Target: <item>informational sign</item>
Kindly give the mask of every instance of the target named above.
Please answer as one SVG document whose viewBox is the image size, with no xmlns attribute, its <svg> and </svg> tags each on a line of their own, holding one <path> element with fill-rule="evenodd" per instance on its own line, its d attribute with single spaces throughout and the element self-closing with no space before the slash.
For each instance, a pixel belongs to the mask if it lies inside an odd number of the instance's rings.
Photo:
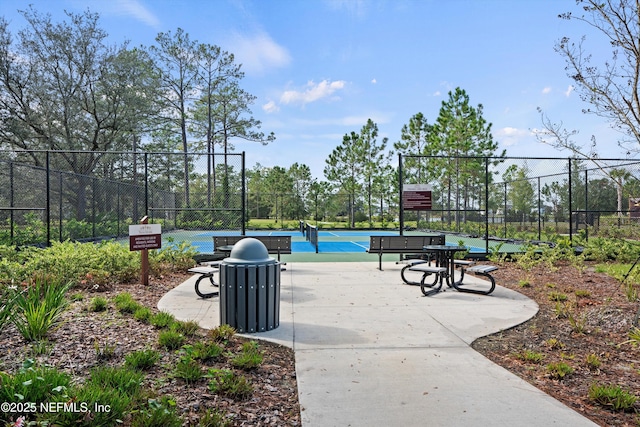
<svg viewBox="0 0 640 427">
<path fill-rule="evenodd" d="M 405 184 L 403 187 L 403 191 L 402 195 L 403 199 L 403 210 L 432 210 L 432 187 L 428 184 Z"/>
<path fill-rule="evenodd" d="M 629 201 L 629 206 L 630 218 L 632 218 L 636 219 L 640 218 L 640 198 L 631 198 L 630 196 Z"/>
<path fill-rule="evenodd" d="M 139 224 L 137 225 L 130 225 L 129 228 L 130 250 L 135 251 L 149 249 L 157 249 L 161 248 L 161 224 Z"/>
</svg>

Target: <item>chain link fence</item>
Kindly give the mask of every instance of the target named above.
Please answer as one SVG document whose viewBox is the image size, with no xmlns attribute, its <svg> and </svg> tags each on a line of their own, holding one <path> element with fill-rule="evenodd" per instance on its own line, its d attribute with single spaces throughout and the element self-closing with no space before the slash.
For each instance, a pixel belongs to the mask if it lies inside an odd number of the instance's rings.
<svg viewBox="0 0 640 427">
<path fill-rule="evenodd" d="M 244 231 L 244 154 L 224 154 L 109 152 L 20 151 L 0 153 L 0 243 L 14 245 L 45 245 L 54 240 L 95 241 L 128 236 L 128 225 L 138 223 L 146 214 L 152 222 L 162 224 L 164 232 L 225 229 Z"/>
<path fill-rule="evenodd" d="M 624 159 L 525 158 L 453 157 L 399 156 L 400 184 L 403 190 L 419 184 L 431 186 L 431 209 L 401 206 L 401 226 L 414 221 L 419 229 L 449 231 L 488 238 L 507 239 L 539 240 L 549 235 L 566 234 L 572 239 L 575 233 L 580 232 L 588 239 L 589 235 L 612 236 L 640 236 L 640 161 Z"/>
</svg>

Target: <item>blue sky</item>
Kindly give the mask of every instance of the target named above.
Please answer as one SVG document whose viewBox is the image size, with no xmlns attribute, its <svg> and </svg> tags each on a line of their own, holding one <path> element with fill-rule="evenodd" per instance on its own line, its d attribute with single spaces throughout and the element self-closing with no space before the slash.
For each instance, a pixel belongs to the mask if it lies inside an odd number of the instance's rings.
<svg viewBox="0 0 640 427">
<path fill-rule="evenodd" d="M 617 144 L 619 136 L 603 119 L 580 112 L 588 106 L 579 99 L 565 73 L 563 60 L 554 50 L 554 45 L 563 35 L 575 38 L 585 35 L 595 57 L 609 52 L 598 49 L 597 34 L 584 24 L 559 19 L 557 14 L 568 11 L 579 12 L 574 0 L 179 0 L 6 0 L 0 4 L 0 14 L 9 20 L 13 34 L 26 25 L 18 10 L 33 4 L 38 11 L 51 13 L 56 21 L 62 20 L 64 10 L 79 12 L 88 9 L 101 15 L 101 24 L 115 44 L 129 39 L 132 46 L 153 44 L 156 33 L 184 29 L 193 40 L 217 45 L 234 54 L 246 74 L 241 86 L 258 98 L 252 109 L 264 132 L 275 132 L 277 140 L 267 146 L 236 141 L 236 151 L 247 151 L 247 167 L 255 165 L 288 167 L 295 162 L 310 165 L 313 175 L 321 179 L 326 157 L 341 143 L 344 133 L 359 132 L 369 117 L 379 125 L 380 137 L 388 137 L 391 144 L 400 139 L 401 127 L 420 111 L 433 123 L 448 92 L 459 86 L 467 92 L 473 105 L 484 105 L 484 118 L 491 123 L 493 136 L 510 156 L 566 157 L 570 155 L 537 142 L 532 132 L 542 126 L 537 107 L 541 107 L 554 122 L 562 122 L 567 128 L 580 130 L 574 141 L 587 145 L 592 134 L 597 137 L 600 157 L 626 157 Z"/>
</svg>

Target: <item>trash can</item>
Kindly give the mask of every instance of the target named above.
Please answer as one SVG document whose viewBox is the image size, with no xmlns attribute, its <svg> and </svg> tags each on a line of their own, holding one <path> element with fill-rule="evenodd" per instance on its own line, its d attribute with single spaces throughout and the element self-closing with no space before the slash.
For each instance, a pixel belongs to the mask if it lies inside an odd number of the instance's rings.
<svg viewBox="0 0 640 427">
<path fill-rule="evenodd" d="M 233 327 L 239 332 L 243 333 L 262 332 L 274 329 L 279 326 L 280 297 L 280 263 L 269 256 L 266 246 L 258 240 L 253 238 L 244 238 L 236 243 L 232 249 L 229 257 L 224 259 L 220 265 L 220 282 L 219 286 L 220 320 L 221 324 L 227 324 Z"/>
</svg>

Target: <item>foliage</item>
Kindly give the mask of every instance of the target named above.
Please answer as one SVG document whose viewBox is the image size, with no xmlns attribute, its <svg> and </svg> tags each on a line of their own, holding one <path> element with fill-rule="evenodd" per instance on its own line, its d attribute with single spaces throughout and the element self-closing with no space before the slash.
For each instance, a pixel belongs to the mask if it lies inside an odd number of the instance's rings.
<svg viewBox="0 0 640 427">
<path fill-rule="evenodd" d="M 263 361 L 263 355 L 258 346 L 257 342 L 251 341 L 243 344 L 241 353 L 237 355 L 231 360 L 231 364 L 235 367 L 245 370 L 254 369 L 261 365 Z"/>
<path fill-rule="evenodd" d="M 97 296 L 93 298 L 92 298 L 90 302 L 89 309 L 90 311 L 95 312 L 99 312 L 104 311 L 106 310 L 108 306 L 108 302 L 106 298 L 101 296 Z"/>
<path fill-rule="evenodd" d="M 169 350 L 175 350 L 179 348 L 183 345 L 185 341 L 185 336 L 177 332 L 170 330 L 164 330 L 159 333 L 158 338 L 158 342 L 160 346 L 164 347 Z"/>
<path fill-rule="evenodd" d="M 31 247 L 18 251 L 4 247 L 0 252 L 6 253 L 8 258 L 0 260 L 0 282 L 5 283 L 27 280 L 34 275 L 45 274 L 61 282 L 77 284 L 87 280 L 87 273 L 92 272 L 96 277 L 107 278 L 102 280 L 117 282 L 127 282 L 137 277 L 139 273 L 140 263 L 138 254 L 129 251 L 127 247 L 114 242 L 103 242 L 99 244 L 68 242 L 52 242 L 51 247 L 42 249 Z"/>
<path fill-rule="evenodd" d="M 551 363 L 547 365 L 547 369 L 551 378 L 561 380 L 570 375 L 574 372 L 573 368 L 565 362 L 554 362 L 556 363 Z"/>
<path fill-rule="evenodd" d="M 531 363 L 539 363 L 544 359 L 544 355 L 541 353 L 526 349 L 513 355 L 517 358 Z"/>
<path fill-rule="evenodd" d="M 199 324 L 195 321 L 179 321 L 175 320 L 170 326 L 171 329 L 188 337 L 194 336 L 198 332 L 200 328 Z"/>
<path fill-rule="evenodd" d="M 236 329 L 227 324 L 223 324 L 211 330 L 210 330 L 208 334 L 209 338 L 216 342 L 222 342 L 226 341 L 232 337 L 236 333 Z"/>
<path fill-rule="evenodd" d="M 192 356 L 188 355 L 181 356 L 177 363 L 174 370 L 174 375 L 178 378 L 182 378 L 186 383 L 194 382 L 202 378 L 203 374 L 202 369 L 198 361 L 196 361 Z"/>
<path fill-rule="evenodd" d="M 174 316 L 170 313 L 164 311 L 160 311 L 151 316 L 150 320 L 150 324 L 160 329 L 165 328 L 169 328 L 176 321 Z"/>
<path fill-rule="evenodd" d="M 608 407 L 615 411 L 633 411 L 637 398 L 632 392 L 623 389 L 619 385 L 607 384 L 600 384 L 594 383 L 589 389 L 588 393 L 589 399 L 603 406 Z"/>
<path fill-rule="evenodd" d="M 117 310 L 123 313 L 128 313 L 132 314 L 142 307 L 139 303 L 135 301 L 130 293 L 126 292 L 118 293 L 114 298 L 114 303 Z"/>
<path fill-rule="evenodd" d="M 30 341 L 42 339 L 51 328 L 58 325 L 61 317 L 68 304 L 65 296 L 70 286 L 47 276 L 36 276 L 33 280 L 25 284 L 25 289 L 13 289 L 11 297 L 15 302 L 13 315 L 11 315 L 13 323 L 24 338 Z"/>
<path fill-rule="evenodd" d="M 232 371 L 227 369 L 209 369 L 206 377 L 210 379 L 209 384 L 209 389 L 213 392 L 219 393 L 233 398 L 244 399 L 248 398 L 253 391 L 253 387 L 244 376 L 238 375 Z"/>
<path fill-rule="evenodd" d="M 154 427 L 158 426 L 169 427 L 182 427 L 182 421 L 178 413 L 177 413 L 176 402 L 168 396 L 164 396 L 160 399 L 148 399 L 147 406 L 141 409 L 135 416 L 132 422 L 132 427 Z"/>
<path fill-rule="evenodd" d="M 67 389 L 71 386 L 71 377 L 67 374 L 55 368 L 44 366 L 37 366 L 33 360 L 27 359 L 23 363 L 19 371 L 15 375 L 10 375 L 4 372 L 0 372 L 0 383 L 3 385 L 0 388 L 0 401 L 5 402 L 31 402 L 40 403 L 54 400 L 59 396 L 66 396 Z M 0 411 L 0 420 L 9 421 L 5 417 L 10 414 Z"/>
<path fill-rule="evenodd" d="M 156 362 L 160 359 L 160 354 L 158 351 L 151 349 L 146 349 L 144 350 L 140 350 L 130 353 L 125 356 L 125 366 L 135 370 L 147 370 L 154 366 Z"/>
<path fill-rule="evenodd" d="M 193 258 L 198 252 L 190 243 L 186 242 L 175 243 L 169 240 L 167 245 L 158 250 L 152 250 L 149 255 L 150 271 L 154 274 L 161 274 L 166 271 L 185 270 L 193 266 Z"/>
</svg>

